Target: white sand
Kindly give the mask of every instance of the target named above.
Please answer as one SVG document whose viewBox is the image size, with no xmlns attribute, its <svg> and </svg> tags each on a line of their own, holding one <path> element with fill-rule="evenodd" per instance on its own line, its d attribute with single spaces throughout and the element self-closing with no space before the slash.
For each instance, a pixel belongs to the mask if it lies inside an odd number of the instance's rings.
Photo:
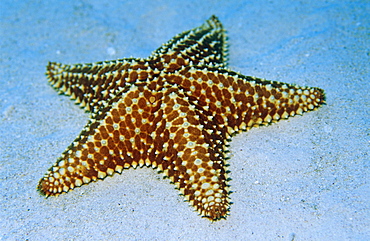
<svg viewBox="0 0 370 241">
<path fill-rule="evenodd" d="M 21 1 L 1 0 L 0 5 L 0 187 L 0 240 L 7 240 L 215 240 L 337 240 L 370 240 L 369 135 L 369 107 L 370 7 L 368 1 L 238 1 L 139 1 L 51 1 Z M 82 63 L 128 57 L 145 57 L 177 33 L 199 26 L 213 14 L 219 17 L 229 34 L 230 54 L 229 67 L 244 74 L 280 81 L 323 88 L 327 95 L 327 104 L 318 110 L 267 127 L 257 128 L 234 137 L 230 149 L 233 156 L 230 160 L 232 201 L 230 216 L 225 220 L 213 223 L 197 215 L 168 181 L 149 168 L 127 170 L 123 174 L 84 186 L 66 194 L 46 199 L 36 191 L 38 181 L 79 133 L 88 120 L 88 115 L 66 97 L 58 95 L 48 84 L 44 74 L 47 62 Z"/>
</svg>

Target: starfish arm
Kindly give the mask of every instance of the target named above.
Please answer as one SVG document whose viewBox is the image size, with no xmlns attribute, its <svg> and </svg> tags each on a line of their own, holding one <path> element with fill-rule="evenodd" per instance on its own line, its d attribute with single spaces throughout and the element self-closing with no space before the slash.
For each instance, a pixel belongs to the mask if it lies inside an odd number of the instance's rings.
<svg viewBox="0 0 370 241">
<path fill-rule="evenodd" d="M 109 102 L 111 98 L 115 96 L 121 89 L 125 87 L 127 83 L 132 83 L 150 78 L 157 72 L 150 68 L 148 62 L 142 59 L 132 59 L 122 59 L 118 60 L 101 62 L 90 64 L 81 64 L 69 65 L 51 62 L 48 64 L 46 73 L 50 83 L 60 94 L 64 94 L 71 97 L 79 105 L 92 113 L 96 113 L 104 103 Z"/>
<path fill-rule="evenodd" d="M 151 134 L 154 143 L 159 143 L 156 152 L 161 153 L 165 153 L 165 159 L 157 161 L 158 168 L 163 172 L 165 177 L 169 177 L 172 183 L 174 183 L 181 193 L 200 215 L 214 221 L 227 217 L 230 203 L 226 172 L 227 165 L 224 159 L 223 150 L 219 148 L 214 138 L 209 138 L 208 132 L 202 124 L 194 106 L 189 103 L 186 96 L 175 86 L 167 90 L 161 105 L 164 120 L 162 126 L 166 128 L 163 132 L 160 128 Z"/>
<path fill-rule="evenodd" d="M 126 87 L 126 94 L 124 97 L 118 96 L 96 113 L 77 139 L 72 143 L 57 161 L 55 165 L 51 167 L 46 175 L 40 181 L 38 188 L 42 194 L 49 196 L 67 192 L 75 187 L 95 181 L 99 179 L 104 179 L 107 175 L 111 175 L 115 172 L 121 173 L 124 168 L 136 167 L 151 164 L 148 160 L 147 156 L 149 151 L 149 147 L 153 144 L 148 133 L 152 131 L 156 127 L 155 122 L 158 118 L 154 118 L 152 112 L 160 107 L 152 105 L 161 93 L 154 95 L 149 91 L 141 86 L 132 85 Z"/>
<path fill-rule="evenodd" d="M 247 130 L 254 126 L 265 125 L 296 115 L 300 115 L 305 112 L 315 110 L 326 102 L 323 90 L 318 88 L 302 87 L 294 85 L 245 76 L 226 70 L 203 67 L 185 67 L 177 73 L 167 75 L 166 79 L 168 83 L 176 84 L 181 87 L 189 98 L 204 114 L 210 120 L 215 119 L 226 138 L 242 130 Z M 225 128 L 227 128 L 227 134 L 225 134 Z"/>
<path fill-rule="evenodd" d="M 155 67 L 159 69 L 164 69 L 169 72 L 173 72 L 183 66 L 191 64 L 194 65 L 198 65 L 221 66 L 226 67 L 227 63 L 227 40 L 225 32 L 221 23 L 216 16 L 213 16 L 201 26 L 177 35 L 152 53 L 152 57 L 149 57 L 156 63 Z"/>
</svg>

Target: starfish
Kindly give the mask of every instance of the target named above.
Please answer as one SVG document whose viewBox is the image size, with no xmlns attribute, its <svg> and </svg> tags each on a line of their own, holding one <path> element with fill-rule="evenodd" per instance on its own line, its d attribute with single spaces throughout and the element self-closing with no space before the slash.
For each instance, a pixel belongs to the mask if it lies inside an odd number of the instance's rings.
<svg viewBox="0 0 370 241">
<path fill-rule="evenodd" d="M 325 102 L 324 91 L 318 88 L 304 87 L 246 76 L 227 69 L 227 48 L 225 31 L 217 17 L 213 16 L 201 26 L 179 34 L 155 51 L 147 58 L 130 58 L 87 64 L 68 65 L 57 63 L 48 63 L 47 74 L 50 83 L 58 92 L 69 96 L 92 115 L 90 120 L 81 133 L 66 150 L 40 181 L 38 188 L 43 195 L 53 196 L 117 173 L 122 173 L 123 169 L 150 166 L 157 169 L 176 186 L 184 197 L 202 217 L 215 221 L 226 218 L 230 209 L 227 145 L 233 135 L 257 126 L 270 124 L 304 112 L 315 110 Z"/>
</svg>

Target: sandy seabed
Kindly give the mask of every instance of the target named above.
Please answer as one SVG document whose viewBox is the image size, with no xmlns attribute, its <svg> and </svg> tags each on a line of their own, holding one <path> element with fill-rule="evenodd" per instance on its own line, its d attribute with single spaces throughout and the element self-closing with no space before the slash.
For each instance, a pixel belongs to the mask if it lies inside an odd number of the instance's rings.
<svg viewBox="0 0 370 241">
<path fill-rule="evenodd" d="M 0 240 L 212 240 L 216 238 L 220 240 L 370 240 L 370 210 L 369 163 L 370 132 L 369 123 L 370 17 L 370 3 L 366 1 L 210 1 L 55 1 L 17 1 L 3 0 L 0 4 L 0 199 Z M 47 62 L 82 63 L 129 57 L 145 57 L 176 34 L 200 25 L 213 14 L 218 16 L 229 35 L 229 68 L 247 75 L 295 84 L 320 87 L 326 91 L 327 104 L 316 111 L 292 118 L 267 127 L 256 128 L 234 137 L 231 146 L 230 172 L 233 205 L 227 219 L 212 223 L 192 210 L 170 183 L 150 167 L 125 170 L 122 174 L 78 188 L 71 192 L 55 197 L 45 198 L 36 191 L 38 181 L 87 123 L 89 116 L 65 96 L 59 95 L 48 85 L 44 72 Z"/>
</svg>

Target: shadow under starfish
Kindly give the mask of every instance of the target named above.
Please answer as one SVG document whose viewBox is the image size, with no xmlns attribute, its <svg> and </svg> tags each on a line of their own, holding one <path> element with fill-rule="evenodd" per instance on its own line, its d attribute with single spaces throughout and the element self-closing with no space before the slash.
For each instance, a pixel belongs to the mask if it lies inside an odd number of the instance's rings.
<svg viewBox="0 0 370 241">
<path fill-rule="evenodd" d="M 325 102 L 324 91 L 318 88 L 303 87 L 241 75 L 226 68 L 227 45 L 225 32 L 217 17 L 212 16 L 205 24 L 176 36 L 151 54 L 147 59 L 131 58 L 88 64 L 67 65 L 56 63 L 49 63 L 46 73 L 51 84 L 59 93 L 71 96 L 79 105 L 91 113 L 91 119 L 79 136 L 66 150 L 40 181 L 38 188 L 43 195 L 50 196 L 60 194 L 74 188 L 122 171 L 127 168 L 147 165 L 158 169 L 175 184 L 185 198 L 202 216 L 214 221 L 224 218 L 228 215 L 230 205 L 226 155 L 227 143 L 233 135 L 259 125 L 266 125 L 308 111 L 315 110 Z"/>
</svg>

